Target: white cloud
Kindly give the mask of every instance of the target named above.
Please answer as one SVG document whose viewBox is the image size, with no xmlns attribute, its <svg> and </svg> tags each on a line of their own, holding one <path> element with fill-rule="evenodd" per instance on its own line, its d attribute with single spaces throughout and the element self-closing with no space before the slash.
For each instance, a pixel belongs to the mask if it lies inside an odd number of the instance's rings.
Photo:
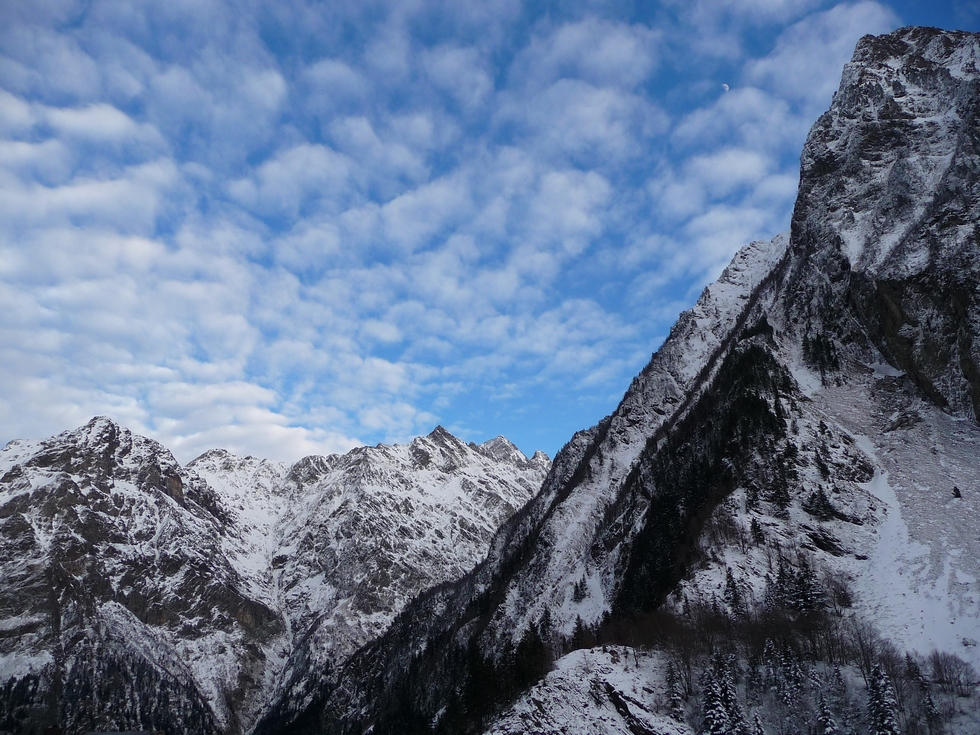
<svg viewBox="0 0 980 735">
<path fill-rule="evenodd" d="M 117 178 L 101 179 L 85 176 L 75 177 L 61 185 L 49 187 L 31 183 L 10 185 L 3 189 L 4 196 L 0 202 L 0 213 L 11 227 L 26 227 L 40 225 L 98 225 L 112 228 L 125 233 L 143 233 L 152 231 L 163 205 L 162 196 L 177 182 L 176 170 L 172 162 L 166 159 L 126 168 Z"/>
<path fill-rule="evenodd" d="M 229 185 L 229 192 L 241 204 L 261 214 L 277 214 L 296 219 L 307 204 L 315 201 L 316 209 L 336 210 L 343 200 L 352 165 L 347 157 L 323 145 L 302 144 L 281 152 L 257 168 L 254 176 L 236 181 Z"/>
<path fill-rule="evenodd" d="M 493 4 L 393 2 L 350 5 L 292 1 L 261 7 L 217 0 L 149 5 L 97 0 L 87 4 L 2 4 L 0 34 L 0 319 L 0 422 L 11 437 L 47 435 L 104 412 L 164 441 L 185 460 L 212 446 L 282 458 L 347 448 L 356 441 L 403 440 L 440 422 L 494 435 L 500 430 L 474 424 L 460 408 L 479 395 L 481 416 L 607 400 L 613 402 L 689 296 L 746 241 L 785 228 L 795 186 L 798 149 L 821 96 L 835 83 L 851 37 L 888 22 L 883 6 L 865 1 L 807 16 L 818 0 L 768 0 L 673 3 L 628 23 L 614 6 L 571 5 L 549 15 L 515 1 Z M 767 58 L 748 59 L 765 42 L 776 47 Z"/>
<path fill-rule="evenodd" d="M 786 100 L 755 87 L 742 87 L 720 96 L 715 103 L 695 110 L 679 121 L 671 134 L 673 140 L 686 148 L 723 145 L 734 137 L 736 142 L 757 150 L 784 150 L 788 147 L 797 145 L 812 123 L 810 119 L 792 112 Z"/>
<path fill-rule="evenodd" d="M 866 1 L 855 3 L 842 3 L 825 12 L 814 14 L 790 27 L 780 35 L 773 52 L 766 57 L 749 63 L 747 76 L 752 81 L 774 91 L 780 96 L 803 104 L 810 117 L 827 106 L 840 81 L 840 70 L 850 58 L 858 38 L 869 33 L 884 33 L 899 25 L 899 20 L 893 11 L 877 2 Z"/>
<path fill-rule="evenodd" d="M 666 127 L 665 115 L 653 105 L 636 95 L 611 88 L 599 88 L 577 80 L 563 79 L 530 98 L 512 98 L 499 112 L 499 124 L 513 124 L 528 137 L 527 145 L 541 154 L 560 159 L 567 157 L 594 165 L 599 162 L 618 163 L 634 155 L 644 147 L 641 138 L 665 131 Z"/>
<path fill-rule="evenodd" d="M 472 206 L 466 180 L 461 177 L 456 176 L 437 180 L 404 193 L 382 207 L 380 213 L 385 241 L 410 251 L 421 247 L 431 237 L 459 219 L 465 217 Z"/>
<path fill-rule="evenodd" d="M 444 46 L 425 51 L 422 56 L 422 64 L 428 76 L 437 87 L 450 94 L 465 111 L 471 112 L 481 108 L 493 91 L 495 84 L 484 67 L 477 49 Z"/>
<path fill-rule="evenodd" d="M 28 131 L 34 124 L 34 117 L 28 103 L 22 99 L 0 88 L 0 134 L 18 134 Z"/>
<path fill-rule="evenodd" d="M 532 231 L 540 240 L 557 242 L 569 254 L 576 255 L 586 248 L 590 241 L 601 233 L 603 228 L 601 212 L 613 192 L 609 183 L 596 172 L 583 173 L 576 171 L 552 171 L 542 176 L 535 196 L 531 204 L 530 213 Z"/>
<path fill-rule="evenodd" d="M 563 78 L 580 79 L 593 85 L 632 88 L 646 80 L 658 65 L 658 48 L 662 33 L 640 24 L 630 25 L 594 18 L 589 18 L 578 22 L 561 25 L 547 34 L 535 36 L 521 56 L 511 73 L 516 84 L 543 87 Z"/>
</svg>

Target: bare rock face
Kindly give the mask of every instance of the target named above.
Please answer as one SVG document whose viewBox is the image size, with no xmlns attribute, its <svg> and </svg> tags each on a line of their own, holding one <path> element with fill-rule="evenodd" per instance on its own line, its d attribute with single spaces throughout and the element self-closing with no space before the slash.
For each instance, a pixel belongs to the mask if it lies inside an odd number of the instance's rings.
<svg viewBox="0 0 980 735">
<path fill-rule="evenodd" d="M 287 661 L 300 657 L 325 669 L 338 668 L 355 649 L 381 633 L 405 603 L 427 586 L 449 580 L 467 571 L 484 555 L 493 530 L 535 492 L 550 464 L 545 456 L 528 459 L 502 438 L 481 446 L 464 444 L 441 428 L 407 446 L 363 448 L 344 456 L 310 457 L 290 466 L 213 449 L 182 468 L 163 446 L 98 417 L 85 426 L 41 442 L 13 442 L 0 452 L 0 661 L 0 732 L 33 732 L 57 724 L 72 730 L 158 730 L 194 733 L 245 733 L 283 683 Z M 289 673 L 289 686 L 303 689 L 308 671 Z"/>
<path fill-rule="evenodd" d="M 800 190 L 793 222 L 793 256 L 799 260 L 814 260 L 825 279 L 813 279 L 808 268 L 796 267 L 797 296 L 788 303 L 794 315 L 804 319 L 816 340 L 832 337 L 842 344 L 869 342 L 918 385 L 935 403 L 977 420 L 980 416 L 980 288 L 980 70 L 980 47 L 976 35 L 910 27 L 882 37 L 866 37 L 860 41 L 832 105 L 813 127 L 803 152 Z"/>
</svg>

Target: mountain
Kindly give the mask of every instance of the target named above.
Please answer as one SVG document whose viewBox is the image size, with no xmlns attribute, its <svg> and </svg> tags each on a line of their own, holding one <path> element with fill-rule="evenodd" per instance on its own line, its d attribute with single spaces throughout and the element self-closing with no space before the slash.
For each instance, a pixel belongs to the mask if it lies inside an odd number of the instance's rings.
<svg viewBox="0 0 980 735">
<path fill-rule="evenodd" d="M 101 729 L 220 733 L 247 732 L 272 696 L 301 693 L 311 685 L 305 673 L 342 666 L 352 652 L 382 631 L 403 606 L 424 588 L 458 577 L 483 558 L 493 531 L 536 491 L 550 464 L 542 453 L 528 459 L 502 436 L 481 445 L 465 444 L 441 428 L 404 446 L 361 447 L 343 456 L 308 457 L 290 466 L 213 449 L 182 468 L 164 447 L 101 417 L 84 426 L 40 442 L 14 441 L 0 453 L 0 731 L 32 732 L 57 723 L 71 731 Z"/>
<path fill-rule="evenodd" d="M 325 678 L 303 708 L 276 703 L 255 732 L 409 733 L 418 732 L 744 732 L 755 715 L 763 732 L 831 730 L 831 722 L 856 732 L 980 732 L 975 684 L 980 632 L 980 451 L 980 35 L 918 27 L 860 40 L 829 110 L 813 125 L 801 157 L 801 181 L 789 235 L 747 246 L 679 322 L 610 416 L 572 438 L 556 458 L 539 494 L 499 529 L 486 560 L 456 583 L 430 589 L 402 611 L 386 634 L 359 651 L 341 672 Z"/>
</svg>

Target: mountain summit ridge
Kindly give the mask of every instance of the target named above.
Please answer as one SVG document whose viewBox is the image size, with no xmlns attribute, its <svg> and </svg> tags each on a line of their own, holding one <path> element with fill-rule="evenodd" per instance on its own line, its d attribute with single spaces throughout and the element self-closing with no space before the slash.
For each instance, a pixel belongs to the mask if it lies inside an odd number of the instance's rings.
<svg viewBox="0 0 980 735">
<path fill-rule="evenodd" d="M 402 606 L 423 588 L 457 577 L 482 558 L 495 527 L 533 494 L 550 464 L 545 455 L 528 458 L 516 450 L 500 456 L 469 446 L 442 429 L 405 445 L 358 448 L 345 455 L 307 457 L 291 465 L 211 449 L 182 467 L 162 444 L 135 434 L 106 417 L 95 417 L 84 426 L 41 441 L 13 441 L 0 451 L 0 577 L 0 730 L 23 731 L 56 724 L 83 729 L 161 728 L 204 733 L 246 732 L 278 687 L 303 685 L 287 678 L 295 657 L 320 667 L 339 667 L 354 650 L 381 632 Z M 132 680 L 125 688 L 105 687 L 117 675 Z"/>
</svg>

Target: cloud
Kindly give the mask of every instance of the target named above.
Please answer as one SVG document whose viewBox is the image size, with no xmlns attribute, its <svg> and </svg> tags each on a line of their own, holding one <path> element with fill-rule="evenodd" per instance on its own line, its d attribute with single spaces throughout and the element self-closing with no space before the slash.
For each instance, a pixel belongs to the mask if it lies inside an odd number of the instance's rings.
<svg viewBox="0 0 980 735">
<path fill-rule="evenodd" d="M 858 35 L 891 23 L 886 6 L 866 1 L 825 8 L 815 0 L 752 0 L 638 6 L 628 17 L 614 4 L 574 3 L 549 11 L 517 3 L 419 3 L 412 0 L 330 5 L 294 0 L 261 7 L 225 2 L 142 5 L 99 0 L 87 4 L 47 2 L 0 5 L 0 359 L 0 423 L 10 437 L 49 435 L 103 412 L 166 442 L 185 460 L 214 445 L 280 459 L 348 448 L 352 443 L 403 440 L 439 422 L 492 436 L 510 428 L 552 438 L 550 450 L 610 408 L 682 308 L 739 246 L 787 227 L 802 140 Z"/>
<path fill-rule="evenodd" d="M 786 100 L 756 87 L 743 87 L 729 92 L 710 105 L 694 110 L 679 121 L 670 134 L 674 142 L 686 148 L 701 148 L 707 146 L 729 144 L 730 139 L 753 149 L 782 150 L 794 147 L 806 133 L 812 123 L 809 118 L 795 114 Z"/>
<path fill-rule="evenodd" d="M 892 30 L 901 23 L 893 11 L 877 2 L 842 3 L 827 11 L 809 16 L 790 27 L 779 36 L 774 51 L 766 57 L 749 63 L 747 69 L 748 79 L 773 91 L 781 97 L 802 104 L 810 115 L 827 106 L 840 81 L 840 70 L 852 55 L 856 42 L 862 35 L 882 33 Z"/>
<path fill-rule="evenodd" d="M 262 215 L 279 215 L 293 219 L 297 218 L 306 207 L 313 205 L 315 209 L 335 210 L 342 205 L 352 165 L 347 157 L 323 145 L 301 144 L 279 153 L 259 166 L 253 176 L 233 182 L 228 187 L 230 195 L 244 206 Z"/>
<path fill-rule="evenodd" d="M 563 79 L 529 99 L 517 98 L 504 105 L 498 115 L 498 124 L 511 124 L 522 134 L 528 147 L 557 160 L 570 159 L 585 165 L 595 165 L 599 162 L 619 163 L 643 149 L 642 138 L 661 132 L 667 127 L 664 115 L 653 105 L 638 96 L 610 88 L 601 88 L 576 80 Z"/>
<path fill-rule="evenodd" d="M 543 88 L 562 78 L 577 79 L 596 86 L 632 88 L 644 82 L 658 66 L 658 48 L 662 33 L 639 23 L 631 25 L 595 18 L 588 18 L 577 22 L 563 24 L 547 33 L 534 36 L 511 70 L 513 81 L 519 86 Z"/>
<path fill-rule="evenodd" d="M 0 133 L 7 135 L 14 135 L 26 132 L 34 125 L 34 116 L 28 103 L 22 99 L 0 88 Z"/>
<path fill-rule="evenodd" d="M 494 90 L 494 82 L 485 67 L 476 48 L 463 48 L 451 46 L 443 46 L 423 52 L 422 64 L 428 76 L 436 87 L 449 94 L 464 111 L 471 113 L 481 108 Z"/>
</svg>

